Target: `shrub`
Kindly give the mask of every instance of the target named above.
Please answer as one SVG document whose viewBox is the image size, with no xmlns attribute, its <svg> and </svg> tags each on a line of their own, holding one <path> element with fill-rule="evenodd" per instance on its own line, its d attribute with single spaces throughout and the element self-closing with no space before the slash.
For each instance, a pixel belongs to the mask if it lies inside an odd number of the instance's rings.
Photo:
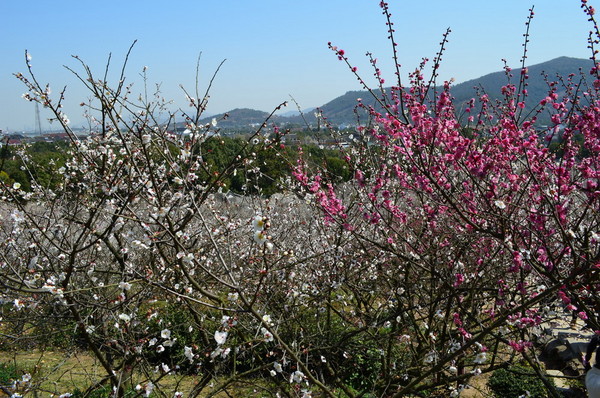
<svg viewBox="0 0 600 398">
<path fill-rule="evenodd" d="M 505 369 L 499 369 L 494 372 L 488 381 L 488 385 L 491 389 L 496 397 L 501 398 L 517 398 L 524 396 L 535 398 L 542 398 L 548 396 L 546 388 L 543 383 L 535 374 L 531 368 L 516 365 Z"/>
<path fill-rule="evenodd" d="M 11 382 L 19 377 L 15 363 L 0 363 L 0 385 L 5 386 L 11 383 Z"/>
</svg>

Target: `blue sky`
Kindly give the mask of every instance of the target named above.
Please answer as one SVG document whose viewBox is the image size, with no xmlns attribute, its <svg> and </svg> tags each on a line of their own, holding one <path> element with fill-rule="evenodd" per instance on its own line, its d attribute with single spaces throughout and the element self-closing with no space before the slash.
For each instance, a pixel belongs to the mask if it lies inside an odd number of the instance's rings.
<svg viewBox="0 0 600 398">
<path fill-rule="evenodd" d="M 115 75 L 131 43 L 138 39 L 126 70 L 128 81 L 134 83 L 133 93 L 144 91 L 140 71 L 147 65 L 149 85 L 160 83 L 163 96 L 173 102 L 172 110 L 187 106 L 180 84 L 194 92 L 196 61 L 201 52 L 200 87 L 203 91 L 219 62 L 227 59 L 214 83 L 208 113 L 218 113 L 240 107 L 269 111 L 292 95 L 303 108 L 319 106 L 347 91 L 361 89 L 355 78 L 327 47 L 328 40 L 344 50 L 353 63 L 368 77 L 371 73 L 364 55 L 368 50 L 377 57 L 388 82 L 393 78 L 390 47 L 386 39 L 385 20 L 378 6 L 379 0 L 231 0 L 161 1 L 115 0 L 94 1 L 0 0 L 0 129 L 14 131 L 35 128 L 35 107 L 21 98 L 26 89 L 11 74 L 25 71 L 24 50 L 31 52 L 33 67 L 39 81 L 50 84 L 55 95 L 67 85 L 65 111 L 75 126 L 83 124 L 82 109 L 77 105 L 90 97 L 63 64 L 81 72 L 80 65 L 70 55 L 78 55 L 101 77 L 110 52 Z M 561 56 L 588 58 L 587 35 L 592 27 L 581 9 L 579 0 L 539 0 L 535 3 L 524 0 L 440 0 L 420 1 L 388 0 L 394 19 L 402 70 L 406 74 L 417 66 L 422 57 L 434 58 L 444 30 L 449 26 L 452 30 L 439 77 L 460 82 L 502 69 L 502 58 L 518 68 L 528 9 L 536 4 L 527 64 L 535 64 Z M 42 110 L 42 128 L 52 127 L 45 119 L 48 115 Z M 600 6 L 593 0 L 589 4 Z"/>
</svg>

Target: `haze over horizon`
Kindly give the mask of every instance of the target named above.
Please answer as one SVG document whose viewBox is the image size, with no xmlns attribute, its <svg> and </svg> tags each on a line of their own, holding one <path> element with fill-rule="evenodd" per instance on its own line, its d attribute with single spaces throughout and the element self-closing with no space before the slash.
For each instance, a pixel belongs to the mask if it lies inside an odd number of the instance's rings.
<svg viewBox="0 0 600 398">
<path fill-rule="evenodd" d="M 329 41 L 345 50 L 352 63 L 368 78 L 372 75 L 365 53 L 369 51 L 376 56 L 387 82 L 393 81 L 393 67 L 384 18 L 376 1 L 338 0 L 285 3 L 271 0 L 215 2 L 174 0 L 167 8 L 159 1 L 109 1 L 84 3 L 67 0 L 58 2 L 32 1 L 25 6 L 14 1 L 0 3 L 1 26 L 0 45 L 3 61 L 0 65 L 0 129 L 11 131 L 32 130 L 35 125 L 35 106 L 21 98 L 26 89 L 12 74 L 26 71 L 24 53 L 26 48 L 32 55 L 32 65 L 39 81 L 51 85 L 54 97 L 67 85 L 65 111 L 75 127 L 83 124 L 82 109 L 77 105 L 90 97 L 76 77 L 62 66 L 82 72 L 80 64 L 70 55 L 78 55 L 101 78 L 109 55 L 112 52 L 110 82 L 116 82 L 128 47 L 136 40 L 126 71 L 127 82 L 134 82 L 133 97 L 145 91 L 140 73 L 144 66 L 148 67 L 148 89 L 151 94 L 157 82 L 164 97 L 174 101 L 171 110 L 188 109 L 180 84 L 194 93 L 196 61 L 200 52 L 200 90 L 202 94 L 220 61 L 226 60 L 215 80 L 207 113 L 216 114 L 236 108 L 248 108 L 270 111 L 292 95 L 303 109 L 321 105 L 348 91 L 362 89 L 355 78 L 327 47 Z M 521 0 L 495 2 L 434 0 L 427 2 L 389 1 L 404 75 L 414 69 L 423 57 L 434 58 L 446 27 L 452 28 L 440 72 L 440 81 L 454 78 L 458 84 L 501 69 L 505 58 L 513 68 L 519 67 L 526 19 L 531 5 Z M 537 64 L 562 56 L 589 58 L 587 35 L 592 26 L 576 0 L 546 0 L 536 6 L 531 29 L 527 65 Z M 44 119 L 50 116 L 42 109 L 42 129 L 53 127 Z M 281 112 L 295 110 L 293 103 Z"/>
</svg>

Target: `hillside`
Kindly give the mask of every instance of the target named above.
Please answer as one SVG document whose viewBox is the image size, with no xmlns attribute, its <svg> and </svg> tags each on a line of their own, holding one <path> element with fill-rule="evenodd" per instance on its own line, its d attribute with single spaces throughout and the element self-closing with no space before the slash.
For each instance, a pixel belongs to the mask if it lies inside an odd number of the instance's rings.
<svg viewBox="0 0 600 398">
<path fill-rule="evenodd" d="M 536 104 L 548 94 L 548 85 L 544 77 L 548 76 L 548 81 L 558 81 L 557 75 L 565 79 L 571 74 L 589 76 L 589 71 L 593 64 L 591 60 L 566 57 L 561 57 L 528 67 L 528 104 Z M 319 107 L 324 117 L 334 125 L 351 125 L 356 123 L 355 108 L 359 97 L 365 105 L 376 105 L 375 101 L 367 91 L 349 91 L 342 95 Z M 501 87 L 507 84 L 508 80 L 504 71 L 498 71 L 478 78 L 457 84 L 451 87 L 451 92 L 454 98 L 457 108 L 472 98 L 476 97 L 476 88 L 483 90 L 493 99 L 500 97 Z M 221 121 L 224 114 L 216 116 L 221 128 L 248 128 L 252 125 L 262 123 L 269 113 L 248 109 L 235 109 L 227 113 L 228 117 Z M 316 125 L 316 118 L 313 111 L 304 114 L 304 119 L 300 116 L 275 116 L 272 121 L 279 124 L 288 124 L 302 126 L 306 124 Z M 521 69 L 513 69 L 511 82 L 517 84 Z M 363 120 L 367 116 L 363 112 L 360 116 Z M 208 123 L 213 118 L 207 118 L 203 122 Z M 560 88 L 557 93 L 561 94 Z M 539 122 L 544 123 L 544 119 Z"/>
<path fill-rule="evenodd" d="M 214 117 L 218 122 L 218 126 L 225 129 L 234 128 L 247 127 L 249 128 L 263 123 L 269 115 L 269 113 L 247 108 L 237 108 L 228 112 L 212 116 L 201 120 L 201 124 L 206 124 L 211 122 Z"/>
<path fill-rule="evenodd" d="M 559 76 L 565 79 L 571 74 L 579 74 L 580 72 L 589 77 L 589 71 L 593 65 L 592 60 L 564 57 L 560 57 L 549 61 L 527 67 L 529 77 L 527 90 L 530 103 L 536 103 L 547 95 L 548 91 L 548 86 L 544 79 L 544 75 L 547 75 L 549 81 L 557 81 Z M 493 98 L 499 98 L 501 91 L 501 87 L 507 84 L 507 78 L 504 71 L 501 71 L 488 74 L 476 79 L 470 80 L 453 86 L 451 91 L 458 103 L 468 100 L 474 96 L 476 86 L 481 87 Z M 512 82 L 517 84 L 521 69 L 516 69 L 511 72 L 513 76 Z"/>
</svg>

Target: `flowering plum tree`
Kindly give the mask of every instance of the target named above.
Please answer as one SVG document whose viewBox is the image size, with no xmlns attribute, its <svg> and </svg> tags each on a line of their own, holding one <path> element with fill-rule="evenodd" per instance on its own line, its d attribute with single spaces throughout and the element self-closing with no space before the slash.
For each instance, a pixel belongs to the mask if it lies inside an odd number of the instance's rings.
<svg viewBox="0 0 600 398">
<path fill-rule="evenodd" d="M 561 303 L 594 330 L 599 330 L 597 286 L 600 267 L 599 184 L 600 138 L 598 133 L 600 76 L 597 67 L 591 70 L 592 85 L 578 75 L 556 82 L 548 80 L 548 96 L 539 103 L 527 108 L 527 68 L 515 78 L 508 67 L 502 100 L 494 104 L 484 92 L 468 104 L 464 119 L 457 112 L 449 83 L 435 86 L 441 50 L 429 79 L 424 76 L 425 61 L 404 86 L 397 69 L 398 84 L 386 90 L 375 58 L 371 58 L 380 89 L 371 91 L 380 107 L 368 109 L 371 123 L 359 126 L 344 159 L 354 178 L 341 184 L 330 180 L 327 170 L 310 170 L 302 157 L 294 167 L 294 195 L 229 197 L 221 192 L 224 180 L 242 169 L 245 184 L 252 184 L 262 171 L 257 160 L 265 150 L 277 151 L 281 132 L 266 121 L 220 168 L 205 161 L 208 140 L 218 140 L 219 120 L 199 125 L 208 96 L 186 94 L 194 113 L 182 115 L 190 133 L 184 137 L 170 131 L 177 115 L 168 112 L 160 95 L 135 97 L 122 72 L 115 86 L 95 77 L 83 61 L 80 79 L 94 97 L 86 106 L 93 133 L 86 140 L 73 134 L 61 106 L 65 93 L 52 100 L 49 87 L 38 83 L 28 62 L 29 75 L 17 75 L 28 88 L 25 98 L 48 107 L 72 140 L 65 166 L 54 165 L 60 184 L 51 188 L 33 180 L 31 192 L 3 182 L 0 266 L 3 344 L 31 341 L 76 344 L 92 353 L 104 372 L 85 393 L 107 385 L 117 397 L 131 391 L 139 395 L 210 396 L 247 387 L 274 396 L 413 396 L 436 392 L 456 397 L 471 378 L 518 360 L 528 361 L 556 397 L 534 354 L 532 346 L 544 323 L 552 320 L 552 304 Z M 386 2 L 381 2 L 398 66 L 393 26 Z M 549 113 L 554 125 L 540 132 L 535 123 L 542 113 Z M 35 391 L 34 378 L 23 378 L 20 392 Z M 26 171 L 35 176 L 36 165 L 21 151 Z M 356 74 L 343 49 L 330 48 Z M 594 56 L 600 35 L 596 27 L 589 39 Z M 560 137 L 561 151 L 549 151 L 548 142 Z M 593 9 L 583 0 L 582 6 L 594 24 Z"/>
<path fill-rule="evenodd" d="M 425 62 L 411 76 L 410 86 L 403 86 L 397 70 L 398 84 L 386 90 L 375 59 L 371 58 L 380 90 L 370 90 L 349 62 L 345 52 L 330 44 L 331 48 L 378 100 L 380 107 L 368 108 L 373 124 L 359 127 L 354 146 L 347 153 L 346 159 L 354 174 L 354 182 L 340 190 L 325 180 L 319 172 L 310 174 L 300 160 L 294 174 L 316 201 L 327 224 L 337 226 L 354 239 L 355 250 L 345 253 L 360 271 L 351 294 L 355 322 L 372 333 L 365 333 L 382 351 L 381 377 L 373 386 L 377 392 L 399 396 L 467 380 L 471 375 L 493 370 L 518 353 L 540 372 L 531 346 L 543 323 L 551 318 L 550 304 L 558 300 L 594 330 L 599 330 L 597 289 L 599 264 L 598 199 L 598 68 L 589 71 L 594 84 L 588 85 L 584 76 L 571 76 L 568 81 L 548 81 L 548 96 L 525 115 L 528 75 L 524 63 L 515 83 L 510 68 L 506 67 L 507 83 L 502 90 L 502 100 L 494 105 L 485 92 L 466 106 L 466 124 L 460 121 L 448 81 L 438 88 L 434 85 L 442 50 L 435 59 L 431 80 L 422 75 Z M 398 66 L 393 26 L 386 2 L 381 3 Z M 553 125 L 542 131 L 536 125 L 538 116 L 549 112 Z M 548 143 L 559 135 L 562 145 L 560 156 L 548 149 Z M 589 41 L 593 53 L 600 37 L 595 26 Z M 595 25 L 593 9 L 583 0 L 582 7 Z M 402 362 L 393 357 L 399 349 L 403 353 Z"/>
<path fill-rule="evenodd" d="M 257 152 L 273 144 L 259 129 L 245 144 L 251 155 L 234 154 L 220 170 L 203 161 L 206 139 L 218 136 L 217 120 L 207 125 L 197 125 L 207 99 L 187 97 L 196 114 L 184 115 L 190 134 L 184 138 L 171 132 L 174 114 L 166 124 L 157 122 L 164 105 L 160 98 L 131 100 L 132 90 L 122 74 L 115 89 L 106 80 L 98 80 L 83 62 L 84 75 L 77 74 L 93 95 L 94 101 L 87 105 L 93 133 L 84 140 L 74 134 L 61 110 L 63 95 L 54 103 L 48 86 L 38 84 L 27 59 L 30 76 L 16 75 L 29 89 L 25 99 L 39 102 L 53 112 L 72 142 L 65 167 L 54 167 L 62 182 L 52 190 L 33 179 L 31 192 L 24 191 L 19 184 L 3 185 L 4 214 L 2 248 L 2 299 L 13 306 L 5 309 L 3 323 L 20 344 L 28 339 L 42 341 L 38 334 L 74 337 L 80 346 L 90 350 L 106 373 L 88 392 L 108 383 L 119 397 L 129 389 L 148 395 L 154 390 L 161 391 L 161 380 L 174 374 L 198 374 L 198 380 L 185 392 L 196 396 L 209 387 L 213 394 L 227 387 L 240 375 L 269 374 L 265 361 L 266 346 L 273 343 L 273 324 L 264 303 L 271 262 L 283 269 L 296 261 L 288 254 L 275 254 L 267 231 L 278 231 L 266 221 L 271 209 L 266 201 L 246 199 L 238 204 L 224 202 L 218 192 L 225 177 L 242 168 L 251 177 L 261 169 L 254 164 Z M 36 167 L 22 150 L 20 155 L 33 178 Z M 222 377 L 220 385 L 214 385 L 216 376 Z M 293 379 L 301 378 L 298 369 Z"/>
</svg>

